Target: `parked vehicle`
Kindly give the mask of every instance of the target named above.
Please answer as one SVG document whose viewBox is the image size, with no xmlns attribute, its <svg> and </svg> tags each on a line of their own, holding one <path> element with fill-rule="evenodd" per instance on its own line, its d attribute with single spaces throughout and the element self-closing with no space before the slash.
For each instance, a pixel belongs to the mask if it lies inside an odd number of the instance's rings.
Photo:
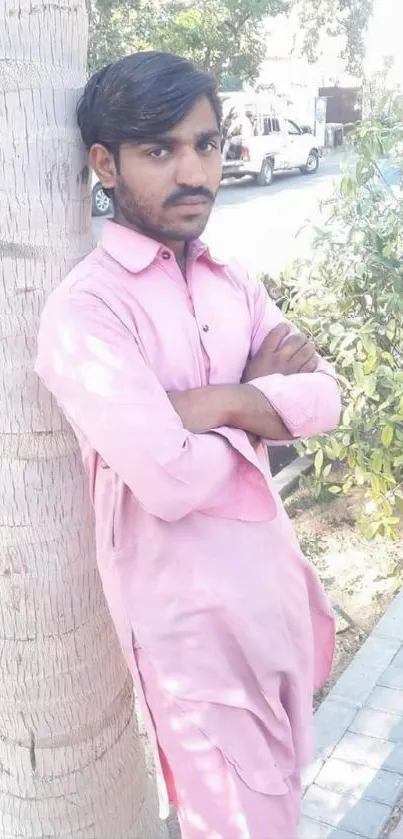
<svg viewBox="0 0 403 839">
<path fill-rule="evenodd" d="M 318 170 L 322 149 L 317 138 L 305 129 L 301 129 L 295 122 L 281 115 L 277 110 L 272 100 L 259 95 L 235 94 L 222 97 L 224 113 L 223 159 L 223 178 L 239 178 L 249 174 L 254 177 L 258 185 L 265 186 L 270 185 L 276 172 L 291 170 L 298 167 L 303 174 L 314 174 Z"/>
<path fill-rule="evenodd" d="M 113 211 L 113 203 L 110 197 L 106 195 L 95 173 L 93 173 L 92 180 L 92 216 L 109 216 Z"/>
</svg>

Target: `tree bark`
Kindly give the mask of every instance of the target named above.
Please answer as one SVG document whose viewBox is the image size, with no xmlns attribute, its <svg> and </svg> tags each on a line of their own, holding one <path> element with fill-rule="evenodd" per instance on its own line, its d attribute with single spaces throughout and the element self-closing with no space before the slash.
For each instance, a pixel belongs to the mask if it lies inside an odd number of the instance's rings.
<svg viewBox="0 0 403 839">
<path fill-rule="evenodd" d="M 92 517 L 76 441 L 49 395 L 40 387 L 33 370 L 39 316 L 47 294 L 91 247 L 88 173 L 75 122 L 75 104 L 86 73 L 87 25 L 84 0 L 0 0 L 0 672 L 0 839 L 155 839 L 159 834 L 154 789 L 147 772 L 134 716 L 132 686 L 103 597 L 94 551 Z"/>
</svg>

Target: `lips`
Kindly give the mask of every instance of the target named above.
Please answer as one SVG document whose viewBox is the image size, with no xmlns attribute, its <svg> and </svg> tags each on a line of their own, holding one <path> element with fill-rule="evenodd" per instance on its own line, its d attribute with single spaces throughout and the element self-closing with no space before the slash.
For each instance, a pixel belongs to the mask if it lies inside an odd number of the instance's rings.
<svg viewBox="0 0 403 839">
<path fill-rule="evenodd" d="M 184 198 L 179 201 L 175 202 L 174 206 L 179 207 L 183 206 L 198 207 L 207 206 L 210 202 L 206 198 L 194 196 L 196 197 L 192 197 Z"/>
</svg>

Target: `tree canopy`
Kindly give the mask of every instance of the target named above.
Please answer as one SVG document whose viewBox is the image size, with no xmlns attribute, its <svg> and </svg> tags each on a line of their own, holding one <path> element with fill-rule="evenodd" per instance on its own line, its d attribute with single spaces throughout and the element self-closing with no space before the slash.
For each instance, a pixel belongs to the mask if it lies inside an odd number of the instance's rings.
<svg viewBox="0 0 403 839">
<path fill-rule="evenodd" d="M 341 36 L 342 52 L 348 71 L 359 73 L 364 53 L 364 36 L 372 10 L 373 0 L 91 0 L 89 65 L 92 70 L 133 51 L 144 49 L 165 49 L 184 55 L 215 76 L 224 87 L 238 86 L 243 82 L 255 82 L 266 53 L 267 25 L 271 19 L 295 9 L 299 11 L 299 19 L 305 33 L 303 48 L 308 60 L 315 61 L 320 41 L 320 34 L 324 32 L 332 36 Z"/>
<path fill-rule="evenodd" d="M 344 59 L 346 69 L 354 76 L 362 75 L 363 60 L 365 55 L 365 36 L 373 9 L 373 0 L 302 0 L 300 7 L 300 18 L 302 27 L 304 31 L 304 52 L 310 62 L 314 62 L 316 59 L 322 33 L 332 37 L 341 37 L 341 58 Z"/>
</svg>

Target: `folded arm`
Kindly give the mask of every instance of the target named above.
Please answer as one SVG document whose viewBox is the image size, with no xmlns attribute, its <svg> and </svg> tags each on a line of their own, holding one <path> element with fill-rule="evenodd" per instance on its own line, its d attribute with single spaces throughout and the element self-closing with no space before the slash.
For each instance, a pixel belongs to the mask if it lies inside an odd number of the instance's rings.
<svg viewBox="0 0 403 839">
<path fill-rule="evenodd" d="M 237 385 L 217 385 L 202 387 L 187 391 L 170 393 L 169 397 L 176 411 L 179 415 L 185 427 L 195 433 L 204 433 L 226 427 L 240 429 L 248 433 L 251 437 L 262 438 L 271 437 L 277 440 L 292 439 L 282 420 L 263 394 L 256 388 L 247 383 Z"/>
<path fill-rule="evenodd" d="M 331 366 L 318 356 L 313 345 L 297 332 L 268 297 L 260 282 L 257 287 L 252 286 L 253 298 L 250 305 L 253 313 L 253 331 L 250 357 L 244 373 L 242 384 L 209 386 L 179 393 L 168 394 L 172 403 L 186 428 L 194 432 L 202 433 L 225 426 L 246 431 L 253 445 L 258 438 L 272 445 L 290 443 L 294 440 L 329 431 L 337 424 L 340 412 L 340 394 L 336 376 Z"/>
<path fill-rule="evenodd" d="M 288 325 L 290 335 L 297 332 L 294 326 L 285 319 L 282 313 L 267 294 L 261 282 L 251 283 L 250 303 L 253 319 L 253 328 L 248 381 L 264 395 L 283 423 L 292 439 L 306 438 L 331 431 L 335 428 L 339 420 L 341 408 L 340 391 L 335 371 L 327 361 L 316 355 L 314 372 L 300 372 L 288 374 L 281 372 L 260 372 L 258 368 L 254 371 L 253 361 L 257 356 L 264 342 L 275 328 L 282 323 Z M 266 441 L 270 444 L 279 442 L 269 436 Z"/>
<path fill-rule="evenodd" d="M 160 384 L 143 359 L 134 337 L 103 302 L 91 294 L 77 293 L 60 305 L 52 300 L 43 313 L 38 343 L 37 373 L 54 396 L 67 417 L 80 431 L 112 470 L 119 475 L 143 507 L 156 516 L 167 521 L 179 520 L 194 510 L 211 506 L 215 496 L 236 473 L 243 456 L 218 434 L 192 434 L 187 430 Z"/>
</svg>

